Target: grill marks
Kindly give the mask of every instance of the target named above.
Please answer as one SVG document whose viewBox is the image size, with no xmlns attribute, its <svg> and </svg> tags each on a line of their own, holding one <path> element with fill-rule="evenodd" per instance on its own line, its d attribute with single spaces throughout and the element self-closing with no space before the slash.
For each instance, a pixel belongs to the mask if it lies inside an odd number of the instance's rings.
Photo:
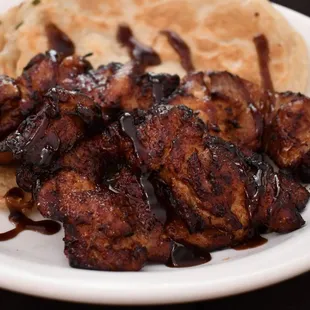
<svg viewBox="0 0 310 310">
<path fill-rule="evenodd" d="M 123 132 L 132 140 L 135 151 L 136 154 L 140 163 L 139 167 L 140 169 L 140 179 L 139 177 L 140 184 L 144 192 L 146 200 L 152 211 L 157 219 L 164 224 L 165 224 L 167 217 L 166 211 L 163 207 L 159 202 L 155 193 L 155 190 L 150 180 L 151 171 L 149 170 L 147 166 L 144 162 L 144 159 L 146 155 L 146 151 L 139 141 L 136 128 L 134 124 L 134 118 L 130 113 L 126 113 L 121 117 L 120 121 Z"/>
</svg>

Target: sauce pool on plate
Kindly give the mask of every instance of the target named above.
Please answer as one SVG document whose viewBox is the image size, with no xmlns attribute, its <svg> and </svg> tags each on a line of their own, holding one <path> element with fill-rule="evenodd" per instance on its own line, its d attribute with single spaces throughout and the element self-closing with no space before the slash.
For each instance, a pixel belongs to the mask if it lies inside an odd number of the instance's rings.
<svg viewBox="0 0 310 310">
<path fill-rule="evenodd" d="M 6 232 L 0 234 L 0 241 L 7 241 L 12 239 L 16 236 L 23 231 L 28 230 L 36 232 L 47 235 L 52 235 L 57 233 L 61 230 L 61 225 L 57 222 L 50 220 L 45 220 L 35 221 L 27 217 L 22 211 L 24 209 L 28 209 L 32 207 L 33 201 L 26 201 L 24 193 L 20 188 L 12 188 L 6 193 L 5 198 L 7 206 L 10 210 L 9 219 L 15 226 L 15 228 Z"/>
</svg>

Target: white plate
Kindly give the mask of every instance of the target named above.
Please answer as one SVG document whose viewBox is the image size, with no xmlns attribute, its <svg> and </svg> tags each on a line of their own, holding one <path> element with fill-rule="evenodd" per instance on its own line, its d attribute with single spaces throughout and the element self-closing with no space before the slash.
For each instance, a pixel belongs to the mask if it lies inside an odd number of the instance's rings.
<svg viewBox="0 0 310 310">
<path fill-rule="evenodd" d="M 230 249 L 212 253 L 213 258 L 210 263 L 195 267 L 180 269 L 170 269 L 164 266 L 156 265 L 148 266 L 140 272 L 103 272 L 73 269 L 69 267 L 63 252 L 62 232 L 52 236 L 45 236 L 31 232 L 24 232 L 16 238 L 7 242 L 0 242 L 0 287 L 29 294 L 58 299 L 82 302 L 108 304 L 158 304 L 184 302 L 215 298 L 244 292 L 270 285 L 310 270 L 310 224 L 303 228 L 290 234 L 281 235 L 273 234 L 268 235 L 269 242 L 263 246 L 252 250 L 238 251 Z M 310 46 L 310 19 L 298 13 L 280 6 L 276 6 L 306 39 Z M 5 231 L 11 227 L 6 215 L 3 211 L 0 215 L 1 230 Z M 19 0 L 0 2 L 0 11 L 4 11 L 8 5 L 19 3 Z M 303 215 L 305 220 L 310 223 L 310 205 Z"/>
</svg>

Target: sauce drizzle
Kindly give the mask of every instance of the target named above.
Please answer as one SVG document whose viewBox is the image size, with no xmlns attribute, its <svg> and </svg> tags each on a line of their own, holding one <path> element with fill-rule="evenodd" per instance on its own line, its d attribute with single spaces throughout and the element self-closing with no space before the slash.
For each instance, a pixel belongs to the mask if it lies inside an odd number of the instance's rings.
<svg viewBox="0 0 310 310">
<path fill-rule="evenodd" d="M 188 73 L 195 71 L 195 68 L 192 61 L 190 48 L 189 47 L 183 39 L 175 32 L 169 30 L 165 30 L 160 32 L 161 34 L 166 36 L 168 40 L 169 43 L 175 51 L 179 56 L 180 58 L 181 64 L 185 71 Z"/>
<path fill-rule="evenodd" d="M 253 40 L 256 47 L 258 58 L 262 83 L 263 88 L 272 92 L 274 92 L 274 88 L 269 68 L 270 54 L 268 40 L 265 35 L 257 35 Z"/>
<path fill-rule="evenodd" d="M 0 234 L 0 241 L 4 241 L 11 240 L 23 231 L 28 230 L 36 232 L 47 235 L 51 235 L 55 234 L 60 231 L 61 225 L 57 222 L 49 220 L 34 221 L 27 217 L 22 211 L 24 209 L 31 208 L 34 202 L 25 200 L 24 192 L 20 188 L 16 188 L 16 187 L 11 189 L 6 193 L 5 198 L 7 206 L 10 211 L 9 220 L 14 223 L 16 227 L 9 231 Z"/>
<path fill-rule="evenodd" d="M 258 235 L 253 238 L 245 242 L 234 247 L 233 248 L 233 249 L 238 250 L 245 250 L 255 248 L 263 245 L 267 243 L 268 241 L 267 239 L 262 237 L 259 235 Z"/>
<path fill-rule="evenodd" d="M 140 142 L 137 136 L 137 131 L 134 122 L 133 116 L 129 113 L 124 113 L 120 120 L 121 125 L 123 132 L 127 134 L 131 139 L 133 143 L 136 154 L 140 162 L 140 179 L 139 177 L 140 184 L 144 192 L 147 202 L 155 216 L 160 222 L 165 223 L 167 216 L 165 208 L 160 204 L 155 193 L 155 189 L 154 189 L 153 185 L 149 179 L 150 177 L 150 173 L 148 169 L 146 164 L 144 163 L 144 159 L 146 155 L 146 151 L 144 147 Z"/>
<path fill-rule="evenodd" d="M 117 32 L 117 41 L 123 46 L 127 48 L 130 55 L 131 59 L 136 61 L 143 67 L 159 65 L 162 62 L 159 56 L 152 48 L 145 45 L 140 42 L 135 38 L 133 33 L 130 27 L 126 25 L 119 25 Z"/>
<path fill-rule="evenodd" d="M 166 265 L 168 267 L 175 268 L 190 267 L 200 265 L 208 262 L 212 259 L 210 253 L 194 248 L 192 249 L 185 246 L 181 244 L 174 242 L 170 257 Z"/>
<path fill-rule="evenodd" d="M 47 35 L 49 48 L 50 49 L 56 50 L 57 52 L 61 53 L 65 56 L 70 56 L 74 54 L 75 52 L 75 46 L 72 40 L 62 31 L 54 24 L 50 23 L 46 25 L 45 30 Z"/>
</svg>

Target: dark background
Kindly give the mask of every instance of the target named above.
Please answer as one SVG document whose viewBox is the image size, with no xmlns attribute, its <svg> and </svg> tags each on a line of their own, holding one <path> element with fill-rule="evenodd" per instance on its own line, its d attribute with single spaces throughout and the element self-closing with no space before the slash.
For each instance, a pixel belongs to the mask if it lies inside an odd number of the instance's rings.
<svg viewBox="0 0 310 310">
<path fill-rule="evenodd" d="M 310 272 L 296 278 L 274 286 L 257 291 L 237 296 L 211 301 L 188 304 L 177 305 L 158 307 L 151 307 L 148 309 L 166 309 L 177 310 L 175 309 L 188 310 L 204 309 L 213 310 L 272 310 L 310 310 Z M 30 308 L 37 309 L 56 309 L 60 307 L 64 307 L 69 310 L 72 309 L 99 309 L 100 306 L 94 306 L 61 302 L 48 300 L 26 296 L 10 292 L 0 289 L 0 305 L 2 309 L 26 309 Z M 275 0 L 274 2 L 281 4 L 310 16 L 310 0 Z M 117 308 L 105 306 L 104 308 L 109 310 Z"/>
</svg>

